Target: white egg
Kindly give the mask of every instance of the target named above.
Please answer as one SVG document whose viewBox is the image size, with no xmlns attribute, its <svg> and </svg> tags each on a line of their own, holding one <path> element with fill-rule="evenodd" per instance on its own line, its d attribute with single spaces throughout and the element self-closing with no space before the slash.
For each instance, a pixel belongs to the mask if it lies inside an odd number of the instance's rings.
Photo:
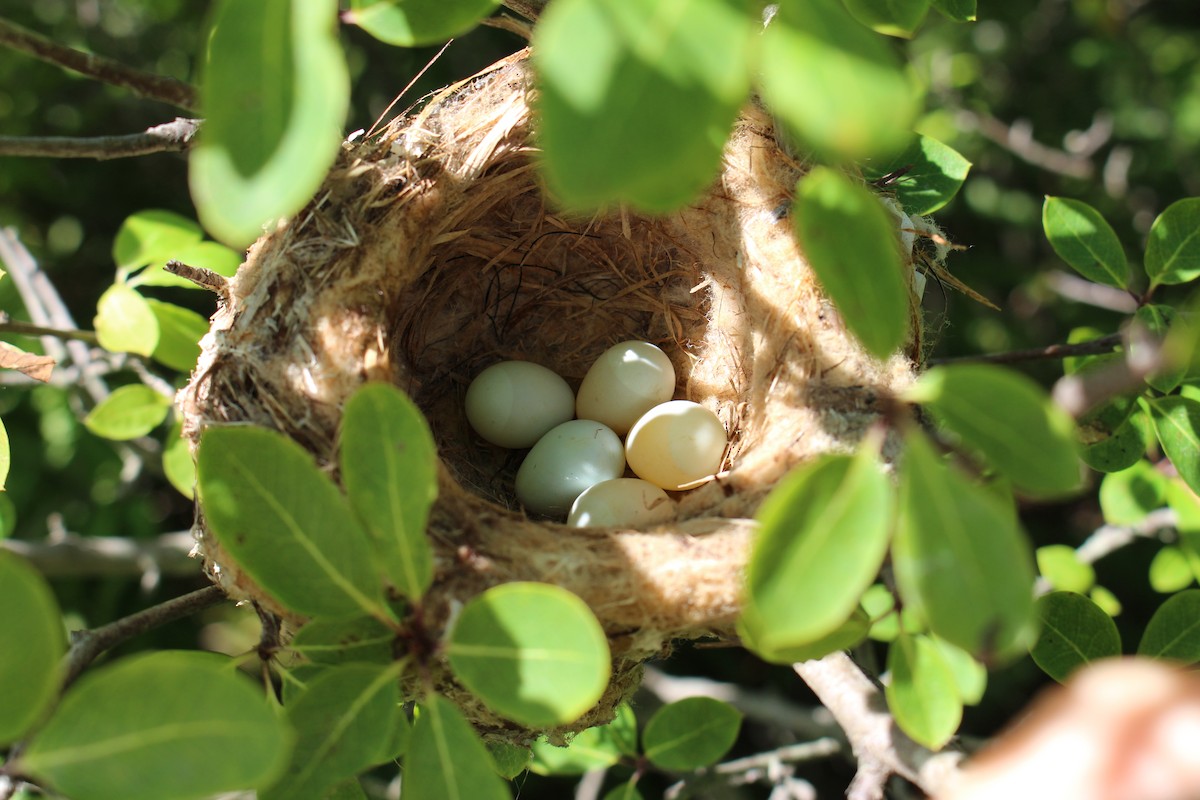
<svg viewBox="0 0 1200 800">
<path fill-rule="evenodd" d="M 727 442 L 724 426 L 713 412 L 694 402 L 674 399 L 655 407 L 638 420 L 630 431 L 626 441 L 626 454 L 629 465 L 638 476 L 665 489 L 674 490 L 713 474 L 719 469 Z"/>
<path fill-rule="evenodd" d="M 644 480 L 633 478 L 618 478 L 598 483 L 587 489 L 573 502 L 566 524 L 577 527 L 594 527 L 617 526 L 638 528 L 672 520 L 676 515 L 675 503 L 662 489 Z"/>
<path fill-rule="evenodd" d="M 624 450 L 619 437 L 605 425 L 591 420 L 572 420 L 556 426 L 537 442 L 522 463 L 516 475 L 515 488 L 518 499 L 529 512 L 549 516 L 565 516 L 578 496 L 588 488 L 598 483 L 621 476 L 625 468 Z"/>
<path fill-rule="evenodd" d="M 654 406 L 670 400 L 675 390 L 675 372 L 671 361 L 661 349 L 651 343 L 638 341 L 625 341 L 607 350 L 595 361 L 583 379 L 576 401 L 576 416 L 580 419 L 591 419 L 604 423 L 620 435 L 624 435 L 641 416 Z"/>
<path fill-rule="evenodd" d="M 504 361 L 486 368 L 470 383 L 465 398 L 466 416 L 473 429 L 488 442 L 507 448 L 524 448 L 532 446 L 551 429 L 574 416 L 575 397 L 566 381 L 548 368 L 527 361 Z"/>
</svg>

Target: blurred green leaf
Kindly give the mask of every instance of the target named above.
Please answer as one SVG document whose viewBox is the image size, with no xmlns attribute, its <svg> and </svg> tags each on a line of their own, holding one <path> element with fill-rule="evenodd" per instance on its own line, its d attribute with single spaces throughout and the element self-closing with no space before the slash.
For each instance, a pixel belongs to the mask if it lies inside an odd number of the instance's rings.
<svg viewBox="0 0 1200 800">
<path fill-rule="evenodd" d="M 760 90 L 770 109 L 784 122 L 787 128 L 821 156 L 833 159 L 858 160 L 870 157 L 887 157 L 901 149 L 910 137 L 912 123 L 919 107 L 918 93 L 885 41 L 858 23 L 837 0 L 784 0 L 763 34 L 761 44 L 762 60 Z"/>
<path fill-rule="evenodd" d="M 1179 323 L 1178 313 L 1171 306 L 1149 304 L 1139 307 L 1135 314 L 1135 320 L 1146 328 L 1157 340 L 1165 342 L 1171 329 Z M 1184 378 L 1188 370 L 1187 359 L 1174 357 L 1173 348 L 1164 346 L 1162 350 L 1163 364 L 1158 370 L 1146 378 L 1146 383 L 1160 392 L 1168 393 L 1174 390 Z M 1136 336 L 1130 346 L 1130 359 L 1145 357 L 1137 348 L 1146 346 L 1138 343 Z"/>
<path fill-rule="evenodd" d="M 605 634 L 588 606 L 572 592 L 550 584 L 514 582 L 493 587 L 471 599 L 460 613 L 446 645 L 446 655 L 457 678 L 495 712 L 528 727 L 561 725 L 578 719 L 599 700 L 609 681 L 611 659 Z"/>
<path fill-rule="evenodd" d="M 236 672 L 228 658 L 203 652 L 162 651 L 129 657 L 85 675 L 69 691 L 46 725 L 39 730 L 19 759 L 21 773 L 34 776 L 75 800 L 186 800 L 204 798 L 223 792 L 261 788 L 278 774 L 288 758 L 287 728 L 263 696 L 262 689 Z"/>
<path fill-rule="evenodd" d="M 962 717 L 962 703 L 954 689 L 955 676 L 943 658 L 937 645 L 927 636 L 902 634 L 889 648 L 887 665 L 891 678 L 885 689 L 888 706 L 898 726 L 916 742 L 935 750 L 947 743 L 957 729 Z"/>
<path fill-rule="evenodd" d="M 83 421 L 86 428 L 94 434 L 103 438 L 119 441 L 129 440 L 146 435 L 165 420 L 173 404 L 172 398 L 165 396 L 143 384 L 133 384 L 120 387 L 89 412 Z"/>
<path fill-rule="evenodd" d="M 877 575 L 885 557 L 889 541 L 894 502 L 892 487 L 876 463 L 875 447 L 866 446 L 855 457 L 828 455 L 800 466 L 778 484 L 756 514 L 761 526 L 747 567 L 740 631 L 747 646 L 766 660 L 777 661 L 779 651 L 811 644 L 834 632 L 846 622 Z"/>
<path fill-rule="evenodd" d="M 1145 269 L 1151 280 L 1152 287 L 1161 284 L 1176 284 L 1189 282 L 1200 276 L 1200 198 L 1186 198 L 1172 203 L 1155 219 L 1149 234 L 1145 256 Z"/>
<path fill-rule="evenodd" d="M 182 438 L 182 423 L 176 423 L 167 434 L 164 440 L 162 460 L 164 474 L 173 487 L 186 497 L 190 499 L 194 498 L 195 490 L 196 471 L 188 441 Z"/>
<path fill-rule="evenodd" d="M 860 609 L 856 609 L 844 622 L 830 632 L 813 641 L 803 644 L 779 646 L 769 651 L 758 650 L 754 652 L 761 658 L 770 663 L 788 665 L 798 662 L 816 659 L 832 653 L 850 649 L 867 638 L 872 629 L 869 619 Z"/>
<path fill-rule="evenodd" d="M 343 481 L 350 504 L 375 544 L 377 555 L 390 582 L 405 596 L 415 600 L 429 587 L 433 576 L 432 551 L 425 530 L 429 510 L 437 494 L 437 455 L 432 435 L 422 413 L 402 391 L 388 384 L 370 383 L 357 390 L 345 404 L 342 421 L 340 461 Z"/>
<path fill-rule="evenodd" d="M 357 25 L 376 38 L 389 44 L 405 47 L 414 47 L 439 43 L 470 31 L 483 18 L 491 14 L 499 5 L 499 0 L 455 0 L 451 3 L 444 0 L 350 0 L 350 10 L 343 15 L 343 22 Z"/>
<path fill-rule="evenodd" d="M 1122 610 L 1122 606 L 1118 598 L 1110 591 L 1102 586 L 1094 586 L 1089 593 L 1089 598 L 1100 608 L 1111 617 L 1118 616 Z"/>
<path fill-rule="evenodd" d="M 1121 640 L 1115 624 L 1111 617 L 1085 596 L 1070 592 L 1053 592 L 1038 599 L 1036 605 L 1037 612 L 1042 624 L 1041 632 L 1030 652 L 1035 663 L 1048 675 L 1061 683 L 1076 669 L 1094 660 L 1119 655 L 1121 651 Z"/>
<path fill-rule="evenodd" d="M 189 155 L 189 180 L 192 196 L 203 225 L 219 240 L 239 248 L 258 238 L 267 222 L 299 211 L 319 188 L 338 153 L 349 99 L 349 77 L 337 30 L 337 0 L 220 0 L 216 7 L 203 70 L 201 97 L 205 122 Z"/>
<path fill-rule="evenodd" d="M 932 0 L 932 6 L 946 17 L 957 22 L 967 22 L 976 20 L 976 0 Z"/>
<path fill-rule="evenodd" d="M 652 0 L 557 0 L 546 9 L 533 33 L 533 60 L 537 73 L 543 170 L 553 194 L 570 208 L 589 209 L 620 202 L 648 211 L 665 212 L 686 203 L 717 176 L 725 141 L 749 92 L 751 47 L 755 33 L 752 20 L 737 0 L 682 0 L 667 4 Z"/>
<path fill-rule="evenodd" d="M 1159 593 L 1172 594 L 1190 586 L 1195 579 L 1191 563 L 1181 548 L 1168 545 L 1163 547 L 1156 553 L 1149 566 L 1148 576 L 1151 587 Z"/>
<path fill-rule="evenodd" d="M 127 273 L 158 261 L 162 262 L 177 257 L 176 253 L 201 241 L 204 237 L 200 226 L 194 221 L 173 212 L 161 209 L 149 209 L 134 213 L 123 221 L 114 238 L 112 256 L 119 271 Z"/>
<path fill-rule="evenodd" d="M 636 716 L 627 701 L 618 706 L 616 714 L 612 722 L 605 726 L 611 735 L 614 742 L 624 755 L 633 757 L 639 755 L 638 742 L 638 728 Z"/>
<path fill-rule="evenodd" d="M 1200 590 L 1192 589 L 1180 592 L 1169 598 L 1158 608 L 1148 623 L 1138 647 L 1138 655 L 1182 662 L 1189 665 L 1200 661 Z"/>
<path fill-rule="evenodd" d="M 61 678 L 60 664 L 66 649 L 62 617 L 50 586 L 28 563 L 12 554 L 0 549 L 0 682 L 0 746 L 17 740 L 37 722 L 57 694 Z"/>
<path fill-rule="evenodd" d="M 1144 457 L 1153 435 L 1150 422 L 1141 410 L 1128 414 L 1110 431 L 1104 432 L 1107 421 L 1105 414 L 1122 413 L 1116 406 L 1109 404 L 1089 420 L 1085 418 L 1079 421 L 1080 438 L 1094 439 L 1090 443 L 1084 442 L 1080 450 L 1080 457 L 1089 466 L 1098 471 L 1107 473 L 1120 471 L 1133 465 Z"/>
<path fill-rule="evenodd" d="M 581 775 L 590 770 L 607 768 L 618 762 L 623 754 L 619 736 L 615 735 L 611 724 L 589 728 L 575 735 L 566 747 L 553 746 L 544 739 L 537 739 L 532 746 L 533 758 L 529 766 L 531 772 L 541 775 Z"/>
<path fill-rule="evenodd" d="M 1157 437 L 1165 453 L 1185 483 L 1194 491 L 1200 491 L 1200 401 L 1174 395 L 1146 400 Z"/>
<path fill-rule="evenodd" d="M 727 752 L 737 738 L 742 718 L 741 713 L 727 703 L 703 696 L 686 698 L 663 706 L 647 721 L 642 738 L 645 755 L 655 765 L 663 769 L 678 771 L 690 771 L 713 764 Z"/>
<path fill-rule="evenodd" d="M 0 492 L 5 490 L 7 479 L 11 465 L 11 458 L 10 443 L 6 428 L 2 420 L 0 420 Z M 3 538 L 6 534 L 0 529 L 0 538 Z"/>
<path fill-rule="evenodd" d="M 849 328 L 869 352 L 880 358 L 886 358 L 904 343 L 909 327 L 908 283 L 895 240 L 895 225 L 891 216 L 872 192 L 833 169 L 817 166 L 798 182 L 793 218 L 799 243 L 810 265 Z"/>
<path fill-rule="evenodd" d="M 286 718 L 296 737 L 289 764 L 278 781 L 259 793 L 260 800 L 321 800 L 326 791 L 368 767 L 389 758 L 391 737 L 401 713 L 397 669 L 379 665 L 345 664 L 321 673 L 309 683 L 301 694 L 285 708 Z"/>
<path fill-rule="evenodd" d="M 636 779 L 630 779 L 630 780 L 615 787 L 605 794 L 602 800 L 643 800 L 643 796 L 636 787 Z"/>
<path fill-rule="evenodd" d="M 903 152 L 878 167 L 867 165 L 863 173 L 870 181 L 879 181 L 888 175 L 903 171 L 884 191 L 893 192 L 909 215 L 927 215 L 943 207 L 954 197 L 966 179 L 971 163 L 954 149 L 930 137 L 918 134 Z"/>
<path fill-rule="evenodd" d="M 1128 469 L 1106 475 L 1101 482 L 1099 493 L 1099 502 L 1106 522 L 1115 525 L 1132 525 L 1140 521 L 1149 513 L 1163 506 L 1166 502 L 1167 480 L 1153 465 L 1143 459 Z"/>
<path fill-rule="evenodd" d="M 1080 561 L 1074 548 L 1066 545 L 1047 545 L 1036 549 L 1036 562 L 1040 573 L 1050 584 L 1056 590 L 1081 593 L 1086 592 L 1095 584 L 1095 569 L 1089 564 Z"/>
<path fill-rule="evenodd" d="M 856 19 L 879 33 L 896 37 L 910 38 L 924 19 L 930 7 L 930 0 L 843 0 L 846 7 Z"/>
<path fill-rule="evenodd" d="M 944 662 L 954 676 L 954 683 L 961 701 L 965 705 L 976 705 L 982 700 L 987 684 L 987 668 L 965 651 L 937 637 L 930 637 Z"/>
<path fill-rule="evenodd" d="M 146 300 L 132 288 L 121 284 L 115 284 L 107 289 L 99 299 L 93 325 L 101 346 L 112 352 L 131 352 L 145 356 L 151 356 L 158 344 L 159 334 L 157 319 Z"/>
<path fill-rule="evenodd" d="M 1074 199 L 1047 196 L 1044 203 L 1042 219 L 1044 231 L 1056 253 L 1074 269 L 1087 279 L 1120 289 L 1126 288 L 1130 281 L 1130 272 L 1124 250 L 1112 228 L 1092 206 Z"/>
<path fill-rule="evenodd" d="M 296 633 L 288 647 L 312 662 L 332 665 L 354 662 L 365 662 L 377 664 L 387 664 L 393 660 L 393 644 L 397 634 L 375 618 L 370 616 L 322 618 L 310 620 Z"/>
<path fill-rule="evenodd" d="M 368 800 L 368 796 L 363 789 L 357 778 L 350 778 L 336 785 L 330 789 L 322 796 L 321 800 Z"/>
<path fill-rule="evenodd" d="M 923 435 L 915 430 L 908 433 L 901 467 L 899 520 L 892 551 L 895 578 L 904 604 L 927 621 L 932 632 L 985 661 L 1025 649 L 1033 634 L 1032 586 L 1033 568 L 1030 548 L 1011 511 L 994 496 L 940 461 Z"/>
<path fill-rule="evenodd" d="M 404 760 L 404 800 L 512 800 L 504 782 L 493 769 L 493 762 L 482 742 L 454 704 L 438 695 L 430 695 L 420 706 L 409 749 Z"/>
<path fill-rule="evenodd" d="M 17 510 L 10 496 L 5 492 L 0 491 L 0 541 L 12 535 L 15 528 L 17 519 Z M 0 427 L 3 427 L 1 422 Z"/>
<path fill-rule="evenodd" d="M 1073 422 L 1035 382 L 1020 373 L 989 365 L 938 366 L 925 373 L 905 394 L 905 399 L 926 405 L 940 422 L 960 437 L 967 445 L 983 454 L 991 464 L 1025 494 L 1042 497 L 1063 495 L 1080 488 L 1081 480 Z"/>
<path fill-rule="evenodd" d="M 146 303 L 155 317 L 159 332 L 159 337 L 152 354 L 154 359 L 169 367 L 186 373 L 191 371 L 196 364 L 200 354 L 199 340 L 208 332 L 209 324 L 205 318 L 190 310 L 176 305 L 147 298 Z"/>
<path fill-rule="evenodd" d="M 365 612 L 380 618 L 391 616 L 383 605 L 381 576 L 371 552 L 369 538 L 355 520 L 343 495 L 313 462 L 312 455 L 289 438 L 273 430 L 240 426 L 209 428 L 202 437 L 197 455 L 199 496 L 210 531 L 250 577 L 279 602 L 300 614 L 340 616 Z"/>
<path fill-rule="evenodd" d="M 495 771 L 501 777 L 507 780 L 511 780 L 527 769 L 533 754 L 530 748 L 499 741 L 489 741 L 484 743 L 492 760 Z"/>
</svg>

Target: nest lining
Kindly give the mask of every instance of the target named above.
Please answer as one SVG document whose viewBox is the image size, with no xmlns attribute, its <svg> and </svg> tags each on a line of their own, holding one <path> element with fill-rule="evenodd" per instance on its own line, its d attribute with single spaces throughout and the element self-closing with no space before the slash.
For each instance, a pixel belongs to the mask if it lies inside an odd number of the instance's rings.
<svg viewBox="0 0 1200 800">
<path fill-rule="evenodd" d="M 914 359 L 901 353 L 884 363 L 868 356 L 846 331 L 797 250 L 789 221 L 779 215 L 803 169 L 776 140 L 770 118 L 755 105 L 746 109 L 729 144 L 721 177 L 694 205 L 666 217 L 650 218 L 623 210 L 583 219 L 557 212 L 539 184 L 530 129 L 530 80 L 523 52 L 434 97 L 419 114 L 394 122 L 380 138 L 348 144 L 317 201 L 257 242 L 230 285 L 230 300 L 215 316 L 191 383 L 179 394 L 186 435 L 194 443 L 209 424 L 254 423 L 285 431 L 334 473 L 340 406 L 367 380 L 388 380 L 408 392 L 429 419 L 440 452 L 439 497 L 429 518 L 438 574 L 423 603 L 425 624 L 439 635 L 459 605 L 489 586 L 520 579 L 557 583 L 587 601 L 608 633 L 614 657 L 614 681 L 598 707 L 565 732 L 605 721 L 636 685 L 641 662 L 678 639 L 731 633 L 738 611 L 740 579 L 759 501 L 791 466 L 821 453 L 850 450 L 877 416 L 873 405 L 913 380 Z M 699 402 L 717 413 L 731 435 L 724 470 L 716 480 L 680 496 L 679 520 L 647 530 L 576 529 L 524 517 L 511 495 L 518 457 L 476 437 L 465 420 L 463 397 L 470 378 L 495 361 L 517 358 L 544 364 L 577 385 L 590 365 L 607 347 L 629 338 L 655 342 L 671 357 L 679 377 L 675 396 Z M 294 621 L 220 550 L 200 520 L 197 534 L 210 571 L 234 597 L 250 598 Z M 440 686 L 482 730 L 519 740 L 525 734 L 483 708 L 443 673 Z"/>
</svg>

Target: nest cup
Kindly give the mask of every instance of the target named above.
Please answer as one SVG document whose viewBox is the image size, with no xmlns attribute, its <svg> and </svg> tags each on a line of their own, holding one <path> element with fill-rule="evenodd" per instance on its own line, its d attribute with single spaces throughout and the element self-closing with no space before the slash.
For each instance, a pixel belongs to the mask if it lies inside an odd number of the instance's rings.
<svg viewBox="0 0 1200 800">
<path fill-rule="evenodd" d="M 549 732 L 552 739 L 611 719 L 616 705 L 636 688 L 642 663 L 677 640 L 731 635 L 739 608 L 740 578 L 754 530 L 753 515 L 762 498 L 791 467 L 820 453 L 851 450 L 877 416 L 876 402 L 909 384 L 915 371 L 911 352 L 882 362 L 868 356 L 846 330 L 796 247 L 786 209 L 803 168 L 777 139 L 770 116 L 751 104 L 736 124 L 718 180 L 688 208 L 654 219 L 621 209 L 585 218 L 559 212 L 539 181 L 529 108 L 535 94 L 525 52 L 433 96 L 420 111 L 393 122 L 378 138 L 348 142 L 322 190 L 305 210 L 257 241 L 202 343 L 202 359 L 178 400 L 193 447 L 206 426 L 250 422 L 286 432 L 335 473 L 339 418 L 344 401 L 367 380 L 391 381 L 410 395 L 429 419 L 440 454 L 439 493 L 427 529 L 435 549 L 435 582 L 422 604 L 424 624 L 434 637 L 442 635 L 456 608 L 488 587 L 518 579 L 556 583 L 587 601 L 610 638 L 613 681 L 598 706 L 574 724 Z M 718 414 L 731 438 L 720 475 L 679 496 L 678 520 L 646 530 L 578 529 L 525 517 L 514 500 L 511 481 L 520 456 L 482 442 L 466 422 L 462 401 L 469 381 L 490 363 L 520 358 L 548 366 L 576 387 L 593 361 L 609 346 L 629 338 L 655 342 L 672 358 L 678 378 L 675 397 L 697 401 Z M 300 621 L 252 582 L 205 529 L 201 508 L 196 535 L 210 575 L 235 599 L 252 599 L 293 626 Z M 534 735 L 491 713 L 434 663 L 437 684 L 484 733 L 524 743 Z"/>
</svg>

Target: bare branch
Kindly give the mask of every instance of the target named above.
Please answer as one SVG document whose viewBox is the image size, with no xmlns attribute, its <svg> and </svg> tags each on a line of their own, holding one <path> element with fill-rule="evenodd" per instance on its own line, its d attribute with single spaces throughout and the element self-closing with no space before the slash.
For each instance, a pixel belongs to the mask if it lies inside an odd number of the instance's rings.
<svg viewBox="0 0 1200 800">
<path fill-rule="evenodd" d="M 28 541 L 16 539 L 0 539 L 0 548 L 24 557 L 42 574 L 52 578 L 71 577 L 136 577 L 151 573 L 163 576 L 182 577 L 200 575 L 200 566 L 189 554 L 196 542 L 190 530 L 163 534 L 153 539 L 137 539 L 115 536 L 83 536 L 71 533 L 54 536 L 45 541 Z"/>
<path fill-rule="evenodd" d="M 972 355 L 928 360 L 928 364 L 932 366 L 959 363 L 981 363 L 1008 364 L 1039 360 L 1059 359 L 1078 356 L 1110 353 L 1123 342 L 1121 334 L 1112 334 L 1089 341 L 1075 344 L 1057 344 L 1044 347 L 998 353 Z"/>
<path fill-rule="evenodd" d="M 1025 120 L 1019 120 L 1009 125 L 987 114 L 961 109 L 956 118 L 964 129 L 975 130 L 1028 163 L 1054 173 L 1073 178 L 1084 179 L 1091 177 L 1096 167 L 1088 157 L 1050 147 L 1034 140 L 1031 124 Z"/>
<path fill-rule="evenodd" d="M 1052 290 L 1066 299 L 1125 314 L 1133 314 L 1138 308 L 1137 299 L 1127 291 L 1095 283 L 1074 274 L 1061 270 L 1054 270 L 1045 276 L 1045 283 Z"/>
<path fill-rule="evenodd" d="M 131 90 L 139 96 L 170 104 L 193 113 L 200 107 L 195 87 L 176 79 L 133 68 L 112 59 L 76 50 L 0 17 L 0 45 L 22 52 L 44 61 L 72 70 L 99 81 Z"/>
<path fill-rule="evenodd" d="M 706 796 L 706 790 L 721 784 L 745 784 L 766 781 L 774 782 L 789 775 L 776 775 L 782 765 L 814 760 L 837 754 L 843 750 L 843 744 L 834 738 L 826 737 L 814 741 L 791 744 L 766 752 L 717 764 L 711 767 L 698 770 L 695 774 L 669 787 L 664 793 L 664 800 L 681 800 L 695 796 Z"/>
<path fill-rule="evenodd" d="M 1171 508 L 1160 508 L 1151 512 L 1135 524 L 1123 526 L 1117 525 L 1105 525 L 1098 528 L 1075 550 L 1076 559 L 1083 564 L 1092 564 L 1139 539 L 1157 537 L 1162 533 L 1176 528 L 1179 519 Z M 1039 577 L 1035 585 L 1035 593 L 1040 596 L 1051 591 L 1054 587 L 1043 577 Z"/>
<path fill-rule="evenodd" d="M 167 272 L 190 281 L 198 286 L 209 290 L 217 294 L 222 303 L 229 303 L 229 296 L 228 279 L 224 276 L 206 268 L 191 266 L 173 259 L 166 262 L 164 268 Z"/>
<path fill-rule="evenodd" d="M 0 311 L 0 333 L 11 333 L 29 336 L 50 336 L 62 339 L 76 339 L 93 344 L 98 344 L 96 332 L 76 329 L 66 330 L 46 327 L 24 322 L 11 320 L 7 313 Z"/>
<path fill-rule="evenodd" d="M 188 149 L 202 121 L 189 118 L 176 118 L 173 122 L 155 126 L 137 134 L 91 137 L 28 137 L 0 136 L 0 156 L 67 158 L 88 158 L 104 160 L 145 155 L 164 152 L 180 152 Z"/>
</svg>

